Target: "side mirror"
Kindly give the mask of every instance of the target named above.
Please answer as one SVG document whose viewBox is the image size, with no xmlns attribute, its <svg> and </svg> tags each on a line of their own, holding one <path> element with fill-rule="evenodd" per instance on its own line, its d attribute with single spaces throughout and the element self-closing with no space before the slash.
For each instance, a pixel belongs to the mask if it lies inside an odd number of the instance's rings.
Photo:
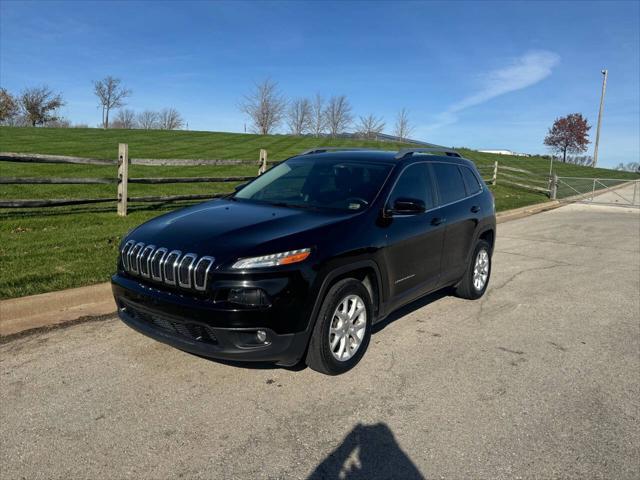
<svg viewBox="0 0 640 480">
<path fill-rule="evenodd" d="M 408 215 L 417 214 L 425 212 L 426 208 L 424 201 L 418 199 L 401 197 L 396 200 L 390 213 L 393 214 L 397 214 Z"/>
</svg>

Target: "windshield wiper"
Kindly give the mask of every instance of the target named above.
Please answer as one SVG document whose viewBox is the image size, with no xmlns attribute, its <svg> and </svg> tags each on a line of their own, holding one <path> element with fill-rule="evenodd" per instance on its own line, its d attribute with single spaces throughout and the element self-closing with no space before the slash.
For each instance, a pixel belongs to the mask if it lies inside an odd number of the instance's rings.
<svg viewBox="0 0 640 480">
<path fill-rule="evenodd" d="M 274 202 L 268 201 L 270 202 L 265 202 L 271 205 L 281 207 L 296 208 L 314 210 L 319 210 L 322 208 L 314 206 L 305 204 L 301 204 L 282 202 Z"/>
</svg>

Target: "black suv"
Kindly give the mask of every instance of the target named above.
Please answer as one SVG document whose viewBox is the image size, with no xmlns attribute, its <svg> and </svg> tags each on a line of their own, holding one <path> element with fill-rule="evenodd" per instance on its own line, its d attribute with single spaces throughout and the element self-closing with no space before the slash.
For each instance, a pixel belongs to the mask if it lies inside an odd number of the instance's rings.
<svg viewBox="0 0 640 480">
<path fill-rule="evenodd" d="M 426 294 L 453 285 L 458 296 L 469 299 L 481 298 L 488 285 L 496 229 L 494 199 L 472 163 L 449 149 L 415 149 L 396 152 L 318 148 L 286 160 L 224 198 L 181 209 L 146 222 L 129 233 L 120 246 L 118 273 L 111 279 L 120 319 L 143 334 L 189 352 L 216 359 L 275 362 L 289 367 L 303 360 L 313 369 L 330 375 L 345 372 L 359 361 L 368 346 L 372 325 L 384 319 L 390 312 Z"/>
</svg>

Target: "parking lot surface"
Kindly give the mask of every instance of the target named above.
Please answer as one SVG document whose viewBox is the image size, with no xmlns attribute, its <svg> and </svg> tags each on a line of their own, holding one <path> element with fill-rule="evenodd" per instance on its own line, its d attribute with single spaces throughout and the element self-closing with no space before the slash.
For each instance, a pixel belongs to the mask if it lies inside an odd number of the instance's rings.
<svg viewBox="0 0 640 480">
<path fill-rule="evenodd" d="M 4 478 L 368 478 L 638 478 L 640 474 L 640 213 L 636 208 L 572 205 L 500 225 L 490 288 L 483 299 L 472 303 L 439 293 L 412 304 L 377 328 L 366 356 L 355 369 L 340 377 L 327 377 L 310 370 L 226 365 L 184 353 L 139 335 L 115 318 L 85 323 L 13 340 L 0 346 L 0 476 Z"/>
</svg>

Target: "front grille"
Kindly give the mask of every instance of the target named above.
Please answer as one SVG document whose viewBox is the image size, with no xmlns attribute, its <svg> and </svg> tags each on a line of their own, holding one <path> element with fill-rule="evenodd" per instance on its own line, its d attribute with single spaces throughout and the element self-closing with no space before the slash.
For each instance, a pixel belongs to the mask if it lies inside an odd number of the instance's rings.
<svg viewBox="0 0 640 480">
<path fill-rule="evenodd" d="M 196 341 L 214 345 L 218 344 L 214 329 L 207 326 L 186 321 L 178 321 L 165 315 L 150 311 L 142 308 L 129 302 L 121 301 L 122 305 L 121 310 L 127 315 L 136 320 L 156 327 L 166 332 L 192 341 Z"/>
<path fill-rule="evenodd" d="M 194 289 L 201 292 L 206 291 L 209 274 L 215 261 L 215 257 L 205 256 L 199 257 L 194 253 L 183 254 L 181 250 L 170 250 L 164 247 L 158 247 L 133 240 L 129 240 L 124 245 L 121 251 L 121 263 L 124 270 L 129 274 L 173 286 L 177 286 L 187 289 Z"/>
</svg>

